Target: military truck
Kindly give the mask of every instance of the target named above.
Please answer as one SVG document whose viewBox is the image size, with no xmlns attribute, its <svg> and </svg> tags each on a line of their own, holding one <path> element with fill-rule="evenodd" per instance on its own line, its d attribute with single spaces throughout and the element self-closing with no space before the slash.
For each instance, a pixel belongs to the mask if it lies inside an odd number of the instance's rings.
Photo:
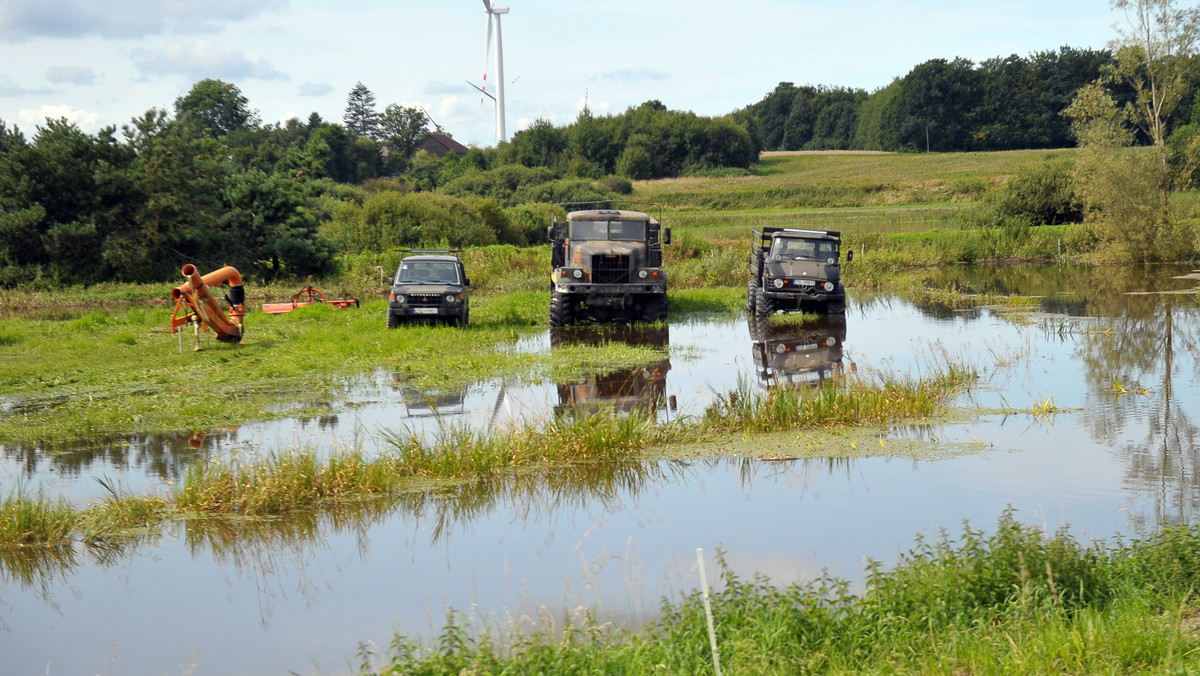
<svg viewBox="0 0 1200 676">
<path fill-rule="evenodd" d="M 408 250 L 413 254 L 403 258 L 398 267 L 389 296 L 387 315 L 387 328 L 395 328 L 402 323 L 417 321 L 452 323 L 465 328 L 469 321 L 469 282 L 462 261 L 450 250 Z"/>
<path fill-rule="evenodd" d="M 766 317 L 778 310 L 789 309 L 810 310 L 833 314 L 845 313 L 846 293 L 840 278 L 841 271 L 840 256 L 841 232 L 787 228 L 764 227 L 761 232 L 753 231 L 752 245 L 749 262 L 751 275 L 747 287 L 746 309 L 757 317 Z M 847 262 L 853 259 L 853 252 L 849 251 L 846 258 Z"/>
<path fill-rule="evenodd" d="M 551 327 L 563 327 L 588 319 L 604 322 L 629 320 L 652 322 L 665 320 L 668 314 L 667 273 L 662 268 L 662 244 L 670 244 L 670 228 L 662 228 L 658 219 L 639 211 L 607 209 L 569 211 L 565 222 L 552 221 L 546 232 L 551 244 L 552 279 L 549 314 Z"/>
</svg>

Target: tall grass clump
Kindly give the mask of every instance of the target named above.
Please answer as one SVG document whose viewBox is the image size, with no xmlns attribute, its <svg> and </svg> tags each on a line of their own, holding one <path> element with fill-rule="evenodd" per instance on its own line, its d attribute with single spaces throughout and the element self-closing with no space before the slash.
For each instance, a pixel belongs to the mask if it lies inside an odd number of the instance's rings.
<svg viewBox="0 0 1200 676">
<path fill-rule="evenodd" d="M 973 371 L 951 363 L 941 371 L 925 378 L 888 378 L 873 382 L 862 376 L 845 376 L 813 387 L 777 386 L 765 391 L 754 390 L 747 380 L 741 379 L 736 389 L 721 395 L 703 413 L 703 422 L 708 428 L 719 431 L 748 433 L 801 428 L 824 428 L 868 424 L 884 424 L 904 418 L 925 418 L 933 415 L 941 404 L 962 386 L 978 377 Z"/>
<path fill-rule="evenodd" d="M 264 463 L 243 465 L 198 463 L 189 469 L 173 500 L 175 506 L 182 511 L 194 513 L 251 516 L 273 515 L 314 508 L 326 501 L 345 499 L 363 499 L 393 492 L 398 482 L 383 464 L 372 462 L 359 453 L 341 454 L 323 463 L 312 451 L 273 456 Z"/>
<path fill-rule="evenodd" d="M 674 426 L 659 426 L 653 414 L 638 410 L 623 414 L 611 409 L 595 411 L 567 411 L 544 424 L 486 434 L 463 429 L 452 430 L 435 443 L 429 444 L 412 435 L 394 431 L 385 433 L 384 438 L 394 449 L 395 459 L 390 463 L 393 471 L 405 476 L 446 477 L 483 477 L 528 466 L 556 466 L 585 463 L 623 462 L 634 459 L 648 446 L 665 443 L 677 438 L 682 431 Z"/>
<path fill-rule="evenodd" d="M 79 513 L 63 500 L 53 501 L 40 496 L 34 497 L 18 491 L 5 497 L 0 504 L 0 546 L 35 546 L 58 545 L 70 542 L 72 535 L 79 523 Z"/>
</svg>

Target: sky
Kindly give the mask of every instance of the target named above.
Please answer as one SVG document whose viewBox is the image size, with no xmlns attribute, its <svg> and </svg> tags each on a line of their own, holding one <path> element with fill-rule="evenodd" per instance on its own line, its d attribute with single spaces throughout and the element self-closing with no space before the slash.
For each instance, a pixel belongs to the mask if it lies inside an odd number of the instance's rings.
<svg viewBox="0 0 1200 676">
<path fill-rule="evenodd" d="M 465 145 L 485 147 L 497 144 L 496 106 L 468 83 L 482 84 L 488 15 L 481 0 L 0 0 L 0 119 L 32 138 L 46 119 L 66 118 L 90 134 L 106 126 L 121 127 L 152 108 L 168 110 L 200 80 L 211 77 L 236 85 L 265 124 L 318 114 L 327 121 L 341 123 L 351 89 L 360 81 L 373 93 L 379 113 L 390 104 L 423 108 L 437 125 Z M 510 10 L 500 17 L 504 64 L 506 139 L 541 117 L 559 126 L 573 122 L 585 105 L 596 115 L 617 114 L 651 99 L 672 108 L 717 117 L 759 101 L 780 82 L 877 90 L 929 59 L 965 58 L 977 63 L 991 57 L 1027 56 L 1064 47 L 1104 49 L 1127 22 L 1106 0 L 734 0 L 605 0 L 494 0 Z M 496 82 L 494 51 L 488 81 Z"/>
</svg>

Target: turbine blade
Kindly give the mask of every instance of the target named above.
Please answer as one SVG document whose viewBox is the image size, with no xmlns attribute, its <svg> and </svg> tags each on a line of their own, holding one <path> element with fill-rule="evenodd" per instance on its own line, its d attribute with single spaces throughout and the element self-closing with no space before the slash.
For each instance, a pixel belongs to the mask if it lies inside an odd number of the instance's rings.
<svg viewBox="0 0 1200 676">
<path fill-rule="evenodd" d="M 485 57 L 483 71 L 483 87 L 480 92 L 487 96 L 486 88 L 487 84 L 487 77 L 490 65 L 490 59 L 492 35 L 493 26 L 492 23 L 492 16 L 489 12 L 487 15 L 487 20 L 485 44 Z M 484 102 L 481 97 L 481 104 Z"/>
<path fill-rule="evenodd" d="M 491 10 L 491 4 L 489 0 L 482 0 L 486 11 L 490 12 Z"/>
</svg>

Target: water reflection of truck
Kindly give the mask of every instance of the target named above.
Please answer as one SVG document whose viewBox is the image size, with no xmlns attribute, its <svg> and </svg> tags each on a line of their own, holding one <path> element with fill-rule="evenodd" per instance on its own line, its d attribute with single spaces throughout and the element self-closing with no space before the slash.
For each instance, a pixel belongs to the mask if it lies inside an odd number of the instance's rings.
<svg viewBox="0 0 1200 676">
<path fill-rule="evenodd" d="M 557 384 L 559 403 L 555 408 L 556 413 L 581 413 L 590 414 L 600 410 L 610 409 L 622 413 L 638 411 L 652 415 L 669 402 L 666 396 L 666 378 L 671 366 L 669 359 L 665 357 L 652 364 L 618 370 L 600 375 L 594 375 L 582 381 Z M 663 350 L 669 345 L 669 328 L 664 325 L 631 325 L 627 326 L 553 328 L 550 335 L 552 349 L 568 345 L 588 345 L 599 346 L 614 342 L 622 342 L 632 346 L 647 346 Z M 674 409 L 674 401 L 669 408 Z"/>
<path fill-rule="evenodd" d="M 847 332 L 845 315 L 826 315 L 801 324 L 773 322 L 769 319 L 750 317 L 748 321 L 756 372 L 761 382 L 769 387 L 781 384 L 820 385 L 839 374 L 842 368 L 843 348 Z"/>
<path fill-rule="evenodd" d="M 424 388 L 416 387 L 409 383 L 405 375 L 395 372 L 392 376 L 394 389 L 399 390 L 405 409 L 406 417 L 435 417 L 464 413 L 466 391 L 448 391 L 436 388 Z"/>
</svg>

